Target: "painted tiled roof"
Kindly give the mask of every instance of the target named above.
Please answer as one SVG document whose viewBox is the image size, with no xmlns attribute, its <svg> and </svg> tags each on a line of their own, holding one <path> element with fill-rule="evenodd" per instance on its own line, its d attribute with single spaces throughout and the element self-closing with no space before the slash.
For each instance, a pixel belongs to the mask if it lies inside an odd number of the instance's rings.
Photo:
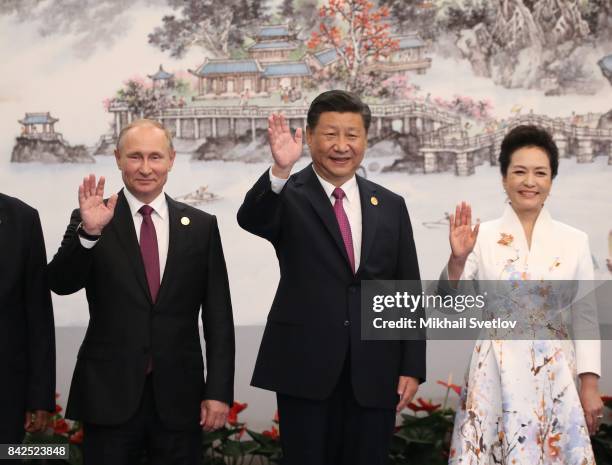
<svg viewBox="0 0 612 465">
<path fill-rule="evenodd" d="M 160 80 L 169 79 L 173 77 L 173 74 L 169 73 L 164 70 L 163 69 L 162 65 L 160 65 L 159 69 L 155 74 L 148 76 L 153 80 Z"/>
<path fill-rule="evenodd" d="M 58 119 L 51 117 L 49 113 L 26 113 L 25 119 L 18 121 L 22 124 L 45 124 L 54 123 L 58 121 Z"/>
<path fill-rule="evenodd" d="M 416 36 L 399 36 L 393 38 L 399 41 L 399 50 L 422 47 L 425 45 L 422 39 Z M 338 57 L 336 50 L 333 48 L 328 49 L 324 50 L 314 53 L 313 55 L 319 62 L 322 66 L 326 66 L 336 60 Z"/>
<path fill-rule="evenodd" d="M 293 49 L 297 48 L 297 44 L 287 41 L 268 41 L 264 42 L 260 42 L 253 45 L 248 50 L 256 50 L 277 49 Z"/>
<path fill-rule="evenodd" d="M 314 54 L 314 57 L 320 62 L 322 66 L 325 66 L 336 60 L 338 56 L 336 50 L 333 48 L 321 51 Z"/>
<path fill-rule="evenodd" d="M 603 70 L 607 70 L 608 72 L 612 72 L 612 54 L 607 56 L 606 56 L 599 61 L 598 63 L 602 69 Z"/>
<path fill-rule="evenodd" d="M 202 65 L 196 72 L 196 74 L 203 75 L 218 74 L 241 73 L 257 73 L 261 71 L 258 66 L 257 62 L 254 60 L 220 60 L 218 61 L 210 61 Z"/>
<path fill-rule="evenodd" d="M 291 76 L 310 76 L 311 74 L 310 70 L 306 63 L 302 62 L 282 62 L 280 63 L 273 63 L 267 64 L 264 70 L 264 77 Z"/>
<path fill-rule="evenodd" d="M 417 48 L 422 47 L 425 45 L 422 39 L 416 36 L 401 36 L 399 37 L 394 37 L 394 39 L 399 40 L 399 47 L 402 51 L 402 49 Z"/>
<path fill-rule="evenodd" d="M 291 35 L 287 27 L 283 25 L 281 26 L 261 26 L 258 32 L 258 36 L 263 37 L 275 37 Z"/>
</svg>

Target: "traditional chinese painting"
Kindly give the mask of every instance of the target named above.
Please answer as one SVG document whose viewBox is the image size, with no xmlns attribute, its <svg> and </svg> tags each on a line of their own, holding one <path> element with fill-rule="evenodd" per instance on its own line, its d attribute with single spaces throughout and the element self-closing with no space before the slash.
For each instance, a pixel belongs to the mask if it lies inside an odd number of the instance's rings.
<svg viewBox="0 0 612 465">
<path fill-rule="evenodd" d="M 165 190 L 172 196 L 218 215 L 234 293 L 236 320 L 240 325 L 264 321 L 279 272 L 271 249 L 239 229 L 234 217 L 246 191 L 271 162 L 266 137 L 267 117 L 273 112 L 284 112 L 293 128 L 304 127 L 308 105 L 319 92 L 338 87 L 358 93 L 371 107 L 373 117 L 367 154 L 359 173 L 403 195 L 410 211 L 423 277 L 436 278 L 448 255 L 447 215 L 461 199 L 470 201 L 482 221 L 500 216 L 505 201 L 496 160 L 504 133 L 518 124 L 538 124 L 550 130 L 559 148 L 562 163 L 548 203 L 555 217 L 589 233 L 595 266 L 600 279 L 611 279 L 607 267 L 612 171 L 612 7 L 608 0 L 444 0 L 422 1 L 386 0 L 67 0 L 4 0 L 0 5 L 0 47 L 4 61 L 0 90 L 0 142 L 3 148 L 0 191 L 23 198 L 40 210 L 49 254 L 55 253 L 76 198 L 78 182 L 88 172 L 106 176 L 110 190 L 122 188 L 113 153 L 117 135 L 130 121 L 145 117 L 160 120 L 173 132 L 178 159 Z M 78 295 L 57 318 L 63 324 L 82 324 L 87 318 Z M 300 167 L 309 163 L 306 147 Z"/>
</svg>

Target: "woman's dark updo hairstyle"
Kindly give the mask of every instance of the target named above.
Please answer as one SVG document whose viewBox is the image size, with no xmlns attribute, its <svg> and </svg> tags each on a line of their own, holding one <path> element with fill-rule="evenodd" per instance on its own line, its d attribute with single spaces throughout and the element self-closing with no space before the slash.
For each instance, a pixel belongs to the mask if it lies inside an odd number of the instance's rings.
<svg viewBox="0 0 612 465">
<path fill-rule="evenodd" d="M 543 150 L 547 154 L 550 164 L 550 166 L 553 180 L 557 174 L 559 160 L 558 149 L 550 133 L 540 127 L 533 125 L 519 125 L 511 130 L 504 138 L 502 142 L 500 154 L 498 159 L 502 175 L 506 177 L 512 154 L 519 149 L 526 147 L 537 147 Z"/>
</svg>

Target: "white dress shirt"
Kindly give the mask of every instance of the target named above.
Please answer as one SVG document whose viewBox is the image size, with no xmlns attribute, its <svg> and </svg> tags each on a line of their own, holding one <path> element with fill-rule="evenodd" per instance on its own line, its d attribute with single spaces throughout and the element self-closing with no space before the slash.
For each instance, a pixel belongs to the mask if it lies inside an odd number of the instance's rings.
<svg viewBox="0 0 612 465">
<path fill-rule="evenodd" d="M 151 216 L 155 229 L 157 238 L 160 268 L 160 277 L 163 277 L 167 258 L 169 242 L 169 222 L 168 207 L 164 192 L 163 191 L 149 204 L 153 209 Z M 140 231 L 143 218 L 138 210 L 145 204 L 139 200 L 125 187 L 123 191 L 130 209 L 138 242 L 140 242 Z M 89 240 L 79 237 L 81 245 L 86 248 L 91 248 L 98 242 Z"/>
<path fill-rule="evenodd" d="M 362 216 L 360 195 L 355 175 L 354 175 L 340 187 L 345 193 L 343 200 L 343 206 L 349 221 L 354 250 L 355 266 L 355 270 L 359 270 L 361 252 L 362 234 Z M 335 188 L 335 186 L 322 178 L 312 166 L 312 168 L 323 188 L 333 206 L 336 201 L 332 194 Z M 279 194 L 282 190 L 288 179 L 278 178 L 272 174 L 272 168 L 270 168 L 269 173 L 271 184 L 271 188 L 274 193 Z"/>
</svg>

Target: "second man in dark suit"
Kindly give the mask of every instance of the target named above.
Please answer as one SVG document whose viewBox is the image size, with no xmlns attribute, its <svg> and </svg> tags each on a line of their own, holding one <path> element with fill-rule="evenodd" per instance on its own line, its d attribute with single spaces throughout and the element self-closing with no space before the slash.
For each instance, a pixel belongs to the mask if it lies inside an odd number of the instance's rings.
<svg viewBox="0 0 612 465">
<path fill-rule="evenodd" d="M 0 370 L 3 378 L 0 384 L 0 444 L 10 444 L 21 443 L 25 432 L 40 432 L 47 427 L 50 412 L 55 412 L 55 337 L 53 312 L 46 272 L 47 259 L 39 214 L 35 209 L 15 198 L 0 193 L 0 309 Z M 3 461 L 6 465 L 19 462 Z"/>
<path fill-rule="evenodd" d="M 61 295 L 73 293 L 85 287 L 91 320 L 78 355 L 65 416 L 84 422 L 84 459 L 86 465 L 135 465 L 145 449 L 153 465 L 193 465 L 201 463 L 201 427 L 210 431 L 224 425 L 233 397 L 235 344 L 232 311 L 227 273 L 216 217 L 176 201 L 164 194 L 163 189 L 175 158 L 170 135 L 158 122 L 141 119 L 124 128 L 119 135 L 115 156 L 126 188 L 104 201 L 104 177 L 97 184 L 94 175 L 85 178 L 79 189 L 79 209 L 74 211 L 60 248 L 49 265 L 51 290 Z M 206 347 L 206 366 L 203 361 L 198 324 L 200 308 Z"/>
<path fill-rule="evenodd" d="M 269 139 L 274 162 L 247 194 L 238 214 L 238 221 L 243 228 L 270 241 L 275 249 L 280 264 L 280 281 L 268 318 L 257 360 L 252 385 L 277 392 L 281 438 L 285 465 L 381 465 L 386 463 L 397 410 L 401 410 L 411 400 L 425 376 L 425 341 L 366 341 L 361 339 L 360 320 L 361 280 L 419 280 L 419 271 L 409 216 L 403 198 L 355 174 L 363 159 L 367 144 L 367 134 L 371 117 L 369 108 L 355 95 L 341 91 L 330 91 L 317 96 L 308 111 L 306 136 L 313 163 L 295 174 L 290 172 L 302 153 L 302 129 L 292 135 L 283 116 L 273 115 L 269 120 Z"/>
</svg>

